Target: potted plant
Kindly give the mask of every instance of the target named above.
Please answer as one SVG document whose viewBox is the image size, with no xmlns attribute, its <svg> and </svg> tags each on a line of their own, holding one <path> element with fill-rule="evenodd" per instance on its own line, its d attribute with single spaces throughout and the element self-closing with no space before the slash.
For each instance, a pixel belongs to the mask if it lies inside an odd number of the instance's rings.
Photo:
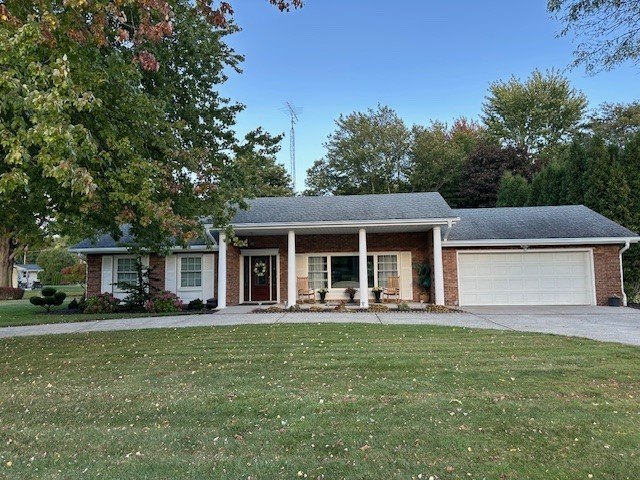
<svg viewBox="0 0 640 480">
<path fill-rule="evenodd" d="M 608 298 L 608 305 L 612 307 L 618 307 L 622 306 L 622 300 L 620 296 L 618 295 L 614 295 Z"/>
<path fill-rule="evenodd" d="M 426 262 L 421 263 L 417 263 L 413 266 L 416 268 L 418 275 L 418 284 L 422 289 L 423 291 L 420 295 L 420 301 L 423 303 L 428 303 L 430 298 L 431 274 L 431 266 Z"/>
<path fill-rule="evenodd" d="M 318 291 L 318 293 L 320 296 L 320 302 L 324 304 L 325 302 L 326 304 L 326 296 L 328 292 L 328 289 L 324 288 L 320 288 Z"/>
<path fill-rule="evenodd" d="M 373 293 L 375 297 L 375 303 L 381 303 L 381 294 L 383 289 L 379 286 L 375 286 L 372 290 Z"/>
<path fill-rule="evenodd" d="M 348 287 L 345 289 L 345 293 L 349 295 L 349 303 L 354 303 L 354 298 L 356 291 L 356 289 L 352 287 Z"/>
</svg>

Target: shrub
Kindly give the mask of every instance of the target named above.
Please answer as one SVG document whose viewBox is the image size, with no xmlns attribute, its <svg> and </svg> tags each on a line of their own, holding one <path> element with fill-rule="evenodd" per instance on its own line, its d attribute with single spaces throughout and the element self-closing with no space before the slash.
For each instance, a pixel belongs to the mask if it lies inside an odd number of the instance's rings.
<svg viewBox="0 0 640 480">
<path fill-rule="evenodd" d="M 42 296 L 38 297 L 30 297 L 30 303 L 37 306 L 41 306 L 45 308 L 48 313 L 53 306 L 59 306 L 63 303 L 66 298 L 66 293 L 61 291 L 57 291 L 54 287 L 46 287 L 41 290 Z"/>
<path fill-rule="evenodd" d="M 369 307 L 367 311 L 369 312 L 380 313 L 388 312 L 389 311 L 389 307 L 385 305 L 381 304 L 374 304 Z"/>
<path fill-rule="evenodd" d="M 112 313 L 120 302 L 121 301 L 116 298 L 110 293 L 105 293 L 96 295 L 90 297 L 86 300 L 85 305 L 83 312 L 88 314 L 95 313 Z"/>
<path fill-rule="evenodd" d="M 78 301 L 74 298 L 68 305 L 68 308 L 73 310 L 77 310 L 79 309 L 79 305 Z"/>
<path fill-rule="evenodd" d="M 0 287 L 0 300 L 19 300 L 23 298 L 25 290 L 20 288 L 6 287 Z"/>
<path fill-rule="evenodd" d="M 175 294 L 165 291 L 151 299 L 147 300 L 144 304 L 145 311 L 152 313 L 164 313 L 181 311 L 183 304 L 182 300 L 178 298 Z"/>
<path fill-rule="evenodd" d="M 402 302 L 397 305 L 397 310 L 400 311 L 409 311 L 411 310 L 409 306 L 406 302 Z"/>
<path fill-rule="evenodd" d="M 204 309 L 204 302 L 200 299 L 195 299 L 191 301 L 190 301 L 187 308 L 188 310 L 192 310 L 199 311 Z"/>
</svg>

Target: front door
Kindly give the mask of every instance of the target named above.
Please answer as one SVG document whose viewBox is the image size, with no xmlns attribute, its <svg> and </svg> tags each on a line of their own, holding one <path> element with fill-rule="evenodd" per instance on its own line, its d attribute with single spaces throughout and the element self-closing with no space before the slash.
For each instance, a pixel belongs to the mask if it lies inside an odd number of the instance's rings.
<svg viewBox="0 0 640 480">
<path fill-rule="evenodd" d="M 271 301 L 271 293 L 272 277 L 271 273 L 272 269 L 271 260 L 272 257 L 268 256 L 250 256 L 250 301 L 254 302 Z"/>
</svg>

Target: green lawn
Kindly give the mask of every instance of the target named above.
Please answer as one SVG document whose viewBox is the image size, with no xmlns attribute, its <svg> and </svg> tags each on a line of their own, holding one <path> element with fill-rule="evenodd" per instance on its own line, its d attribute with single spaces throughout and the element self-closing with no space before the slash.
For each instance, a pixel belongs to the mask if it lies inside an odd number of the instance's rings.
<svg viewBox="0 0 640 480">
<path fill-rule="evenodd" d="M 62 314 L 56 312 L 66 307 L 71 299 L 66 300 L 63 306 L 57 307 L 53 307 L 50 313 L 46 313 L 44 308 L 32 305 L 27 299 L 19 300 L 0 301 L 0 327 L 13 326 L 85 321 L 106 319 L 123 318 L 130 318 L 150 316 L 160 316 L 164 314 L 130 313 L 96 314 Z M 177 315 L 173 313 L 169 315 Z"/>
<path fill-rule="evenodd" d="M 66 336 L 27 337 L 0 341 L 0 478 L 231 478 L 271 479 L 276 478 L 438 478 L 640 479 L 640 348 L 555 336 L 421 326 L 325 325 L 283 325 L 137 331 Z"/>
<path fill-rule="evenodd" d="M 85 292 L 83 285 L 53 285 L 51 286 L 57 290 L 65 292 L 69 298 L 76 297 L 82 297 Z M 33 296 L 37 296 L 41 295 L 41 289 L 35 289 L 33 290 L 26 290 L 24 296 L 25 300 Z"/>
</svg>

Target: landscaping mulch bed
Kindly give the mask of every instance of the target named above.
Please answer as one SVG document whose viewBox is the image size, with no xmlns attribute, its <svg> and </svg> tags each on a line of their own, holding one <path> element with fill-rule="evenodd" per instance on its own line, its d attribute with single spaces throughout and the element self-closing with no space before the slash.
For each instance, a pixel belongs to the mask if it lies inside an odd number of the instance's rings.
<svg viewBox="0 0 640 480">
<path fill-rule="evenodd" d="M 266 313 L 405 313 L 412 312 L 441 314 L 442 313 L 459 313 L 463 311 L 456 309 L 438 305 L 428 304 L 421 308 L 398 308 L 395 306 L 389 306 L 386 310 L 380 307 L 387 307 L 387 305 L 381 304 L 374 304 L 371 308 L 365 309 L 357 307 L 349 307 L 345 305 L 329 305 L 325 306 L 317 305 L 312 305 L 307 308 L 302 307 L 294 308 L 286 308 L 275 306 L 264 308 L 257 308 L 250 312 L 259 314 Z"/>
</svg>

